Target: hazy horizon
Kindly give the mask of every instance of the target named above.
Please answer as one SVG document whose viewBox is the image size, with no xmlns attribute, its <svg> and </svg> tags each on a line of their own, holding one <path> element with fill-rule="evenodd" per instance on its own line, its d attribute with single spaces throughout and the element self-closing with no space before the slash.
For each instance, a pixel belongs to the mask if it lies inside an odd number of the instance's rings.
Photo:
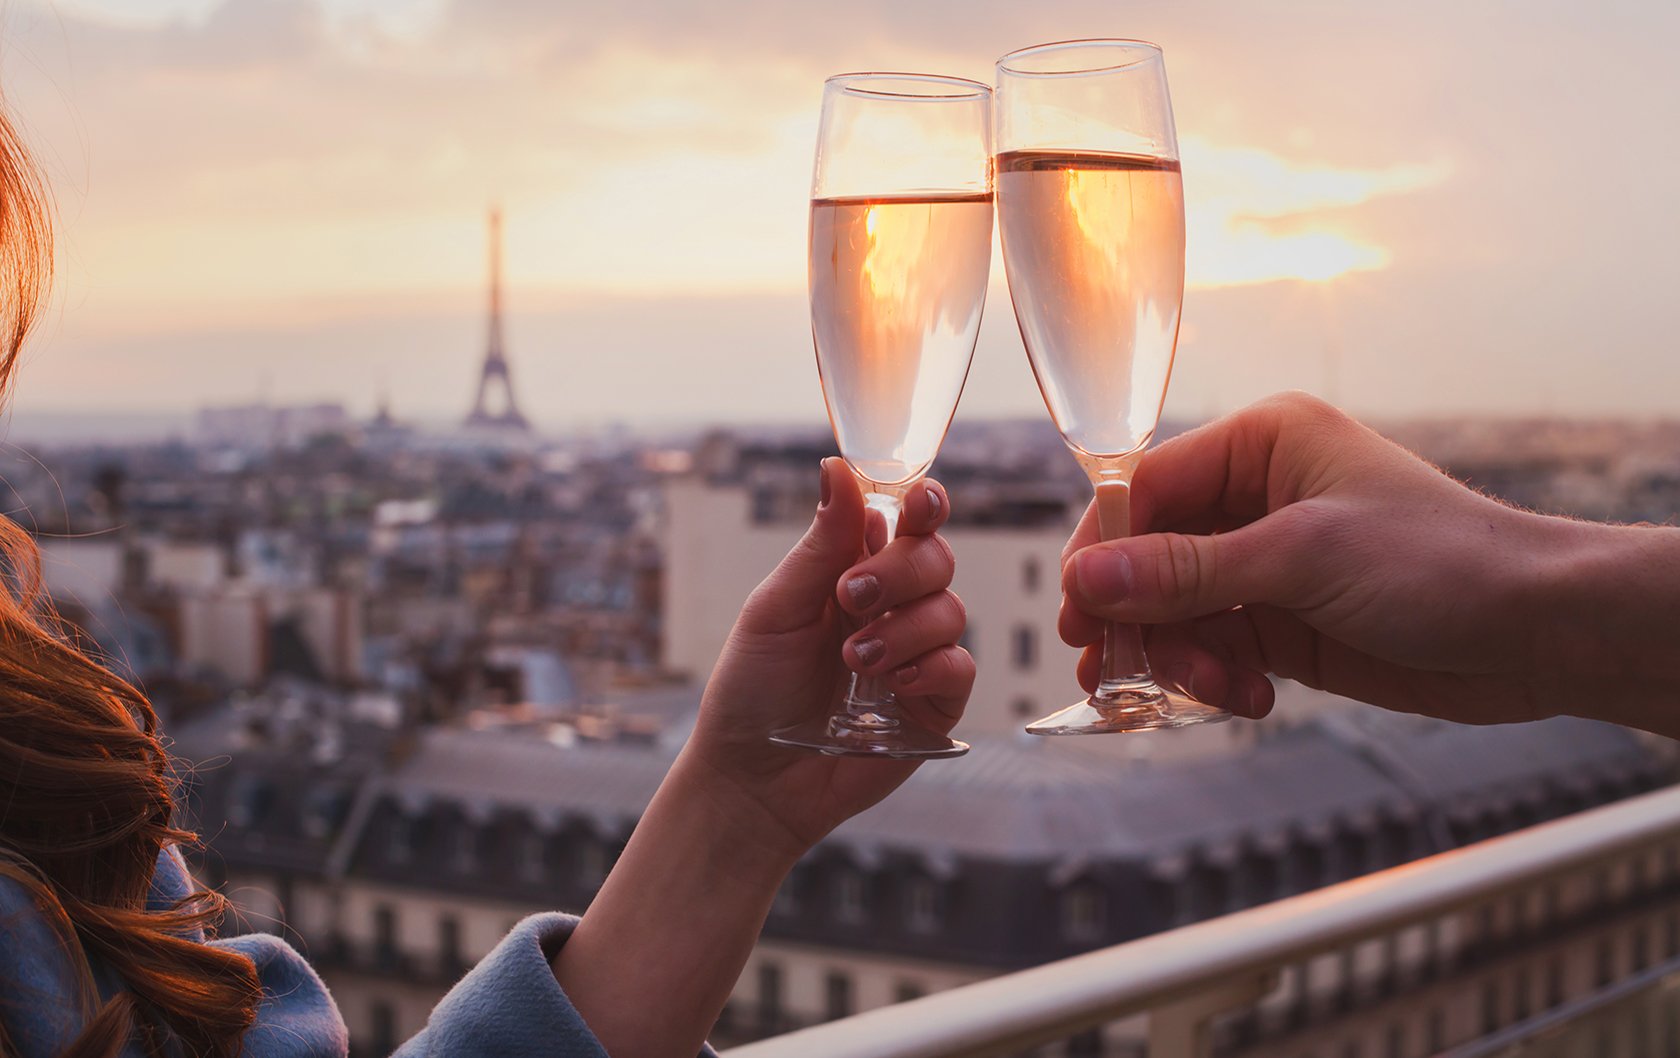
<svg viewBox="0 0 1680 1058">
<path fill-rule="evenodd" d="M 445 421 L 466 411 L 484 344 L 484 212 L 499 200 L 507 217 L 507 345 L 523 406 L 541 426 L 824 420 L 803 293 L 806 192 L 821 78 L 841 68 L 921 68 L 989 79 L 991 59 L 1015 45 L 1080 35 L 1142 35 L 1165 45 L 1184 154 L 1191 279 L 1168 416 L 1200 420 L 1282 388 L 1311 389 L 1364 416 L 1657 416 L 1680 413 L 1680 371 L 1665 305 L 1679 275 L 1680 216 L 1669 197 L 1680 176 L 1680 81 L 1666 54 L 1680 9 L 1622 1 L 1582 11 L 1560 2 L 1469 10 L 1441 1 L 1403 7 L 1297 2 L 1254 8 L 1139 2 L 1120 17 L 1098 0 L 1021 5 L 863 0 L 840 33 L 812 33 L 812 14 L 757 0 L 657 0 L 591 12 L 529 0 L 23 0 L 5 10 L 3 85 L 53 182 L 60 215 L 57 298 L 25 355 L 16 413 L 190 414 L 198 405 L 331 399 L 367 414 L 385 392 L 400 416 Z M 996 261 L 991 300 L 959 421 L 1042 414 Z"/>
</svg>

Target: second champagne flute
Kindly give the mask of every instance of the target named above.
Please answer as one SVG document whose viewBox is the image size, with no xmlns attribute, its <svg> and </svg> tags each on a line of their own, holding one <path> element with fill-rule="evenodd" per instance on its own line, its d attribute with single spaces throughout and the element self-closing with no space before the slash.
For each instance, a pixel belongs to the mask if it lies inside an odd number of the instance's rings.
<svg viewBox="0 0 1680 1058">
<path fill-rule="evenodd" d="M 1106 541 L 1130 535 L 1131 476 L 1157 425 L 1175 353 L 1184 281 L 1185 227 L 1178 148 L 1161 49 L 1145 41 L 1083 40 L 1038 46 L 1008 54 L 997 62 L 997 184 L 1000 231 L 1007 277 L 1021 333 L 1042 395 L 1058 428 L 1095 487 L 1101 534 Z M 1185 689 L 1155 680 L 1137 626 L 1110 623 L 1105 630 L 1099 687 L 1087 699 L 1027 726 L 1032 734 L 1057 735 L 1138 731 L 1226 720 L 1230 713 L 1192 698 Z"/>
<path fill-rule="evenodd" d="M 924 476 L 938 452 L 962 392 L 977 339 L 988 281 L 992 231 L 991 88 L 963 79 L 918 74 L 860 73 L 835 76 L 825 83 L 810 214 L 809 281 L 813 335 L 824 398 L 839 449 L 859 481 L 870 508 L 882 514 L 890 543 L 906 491 Z M 878 677 L 854 675 L 832 713 L 773 733 L 772 742 L 838 755 L 933 758 L 962 755 L 969 746 L 916 725 Z"/>
</svg>

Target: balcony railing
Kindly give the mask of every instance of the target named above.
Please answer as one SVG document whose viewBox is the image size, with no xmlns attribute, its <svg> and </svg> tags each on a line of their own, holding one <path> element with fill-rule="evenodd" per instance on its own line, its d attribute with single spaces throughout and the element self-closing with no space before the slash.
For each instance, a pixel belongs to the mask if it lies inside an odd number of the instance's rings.
<svg viewBox="0 0 1680 1058">
<path fill-rule="evenodd" d="M 1086 954 L 732 1049 L 725 1058 L 1002 1058 L 1134 1016 L 1147 1015 L 1149 1053 L 1157 1058 L 1206 1058 L 1212 1047 L 1212 1023 L 1224 1013 L 1253 1005 L 1275 988 L 1285 968 L 1503 897 L 1577 876 L 1680 835 L 1680 787 L 1650 793 L 1310 893 Z M 1522 1055 L 1554 1052 L 1525 1049 L 1524 1024 L 1554 1036 L 1557 1021 L 1573 1008 L 1567 1005 L 1516 1025 L 1490 1050 L 1461 1049 L 1453 1054 Z M 1646 987 L 1657 988 L 1657 978 L 1647 974 Z"/>
</svg>

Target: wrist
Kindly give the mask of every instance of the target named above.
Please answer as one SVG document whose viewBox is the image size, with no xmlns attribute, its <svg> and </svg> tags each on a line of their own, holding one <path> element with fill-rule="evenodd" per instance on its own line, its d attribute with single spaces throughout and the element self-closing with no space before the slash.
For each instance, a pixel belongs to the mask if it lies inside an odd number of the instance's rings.
<svg viewBox="0 0 1680 1058">
<path fill-rule="evenodd" d="M 683 751 L 673 765 L 654 801 L 670 803 L 685 825 L 704 837 L 707 845 L 728 857 L 732 874 L 775 879 L 778 884 L 813 844 L 785 824 L 753 793 L 690 747 Z"/>
<path fill-rule="evenodd" d="M 1680 654 L 1673 647 L 1673 632 L 1680 620 L 1680 530 L 1666 527 L 1620 526 L 1547 518 L 1544 571 L 1527 623 L 1534 629 L 1533 670 L 1550 684 L 1564 712 L 1657 730 L 1671 726 L 1666 719 L 1651 715 L 1661 702 L 1664 715 L 1680 700 Z"/>
</svg>

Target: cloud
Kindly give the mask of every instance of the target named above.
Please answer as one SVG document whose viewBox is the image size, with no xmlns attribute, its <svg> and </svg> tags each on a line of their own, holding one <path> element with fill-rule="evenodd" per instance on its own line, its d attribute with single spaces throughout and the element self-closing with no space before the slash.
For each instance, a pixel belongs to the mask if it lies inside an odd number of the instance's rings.
<svg viewBox="0 0 1680 1058">
<path fill-rule="evenodd" d="M 1446 159 L 1425 163 L 1400 163 L 1377 169 L 1353 169 L 1296 162 L 1259 147 L 1224 147 L 1199 136 L 1186 136 L 1180 145 L 1185 171 L 1187 226 L 1187 283 L 1192 286 L 1223 286 L 1291 279 L 1326 281 L 1351 272 L 1385 268 L 1392 257 L 1388 248 L 1354 234 L 1349 228 L 1358 222 L 1357 208 L 1372 200 L 1437 187 L 1449 177 L 1454 166 Z"/>
<path fill-rule="evenodd" d="M 1242 385 L 1187 367 L 1184 398 L 1301 381 L 1302 302 L 1265 279 L 1339 277 L 1348 392 L 1415 404 L 1432 400 L 1428 365 L 1466 379 L 1454 399 L 1514 399 L 1524 386 L 1467 368 L 1450 350 L 1473 346 L 1484 363 L 1547 372 L 1583 399 L 1653 399 L 1647 364 L 1668 352 L 1668 321 L 1657 307 L 1675 282 L 1676 213 L 1666 205 L 1680 174 L 1680 97 L 1667 44 L 1680 30 L 1680 8 L 1535 0 L 1522 14 L 1441 0 L 1405 5 L 1351 5 L 1301 0 L 1265 5 L 1107 1 L 856 0 L 842 9 L 767 0 L 633 0 L 605 5 L 534 0 L 63 0 L 60 15 L 26 2 L 7 9 L 7 102 L 25 115 L 56 179 L 63 216 L 63 323 L 39 350 L 38 398 L 59 405 L 86 400 L 85 380 L 129 372 L 162 380 L 125 389 L 120 398 L 191 403 L 256 376 L 290 319 L 361 321 L 309 330 L 311 382 L 360 393 L 372 359 L 417 340 L 389 304 L 449 306 L 461 354 L 470 373 L 483 271 L 482 209 L 496 197 L 507 207 L 512 326 L 554 297 L 602 299 L 586 331 L 647 373 L 682 356 L 680 335 L 722 357 L 731 341 L 806 354 L 799 316 L 806 192 L 821 77 L 833 70 L 897 66 L 987 78 L 996 55 L 1032 41 L 1098 34 L 1142 35 L 1165 43 L 1185 155 L 1192 283 L 1187 364 L 1210 363 L 1200 342 L 1244 342 Z M 976 370 L 977 407 L 1033 411 L 1036 394 L 1014 374 L 995 386 Z M 792 377 L 770 374 L 729 411 L 796 406 Z M 532 353 L 565 348 L 583 316 L 554 312 L 528 338 Z M 451 408 L 455 389 L 416 378 L 410 400 Z M 1008 304 L 996 301 L 986 342 L 1010 344 Z M 729 311 L 697 312 L 708 297 Z"/>
</svg>

